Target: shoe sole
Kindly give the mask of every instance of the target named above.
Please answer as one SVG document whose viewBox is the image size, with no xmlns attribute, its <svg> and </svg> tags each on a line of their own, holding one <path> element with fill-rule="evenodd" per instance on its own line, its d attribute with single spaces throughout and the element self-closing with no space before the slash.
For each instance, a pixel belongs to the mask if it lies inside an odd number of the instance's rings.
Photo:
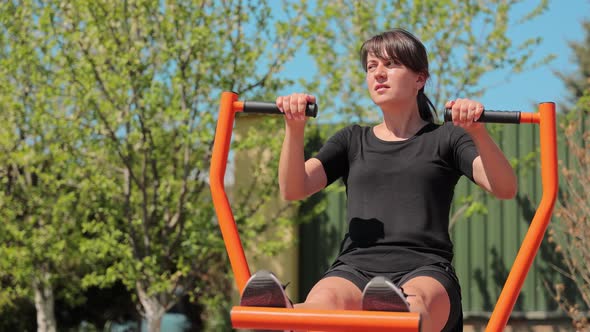
<svg viewBox="0 0 590 332">
<path fill-rule="evenodd" d="M 243 306 L 267 307 L 284 308 L 293 308 L 279 280 L 270 271 L 257 271 L 247 282 L 240 300 L 240 305 Z"/>
<path fill-rule="evenodd" d="M 252 275 L 246 284 L 240 300 L 240 306 L 266 307 L 285 308 L 291 308 L 293 307 L 285 292 L 283 287 L 278 279 L 269 271 L 262 270 Z M 275 330 L 252 330 L 255 332 L 272 332 Z"/>
<path fill-rule="evenodd" d="M 392 283 L 383 277 L 375 277 L 368 283 L 363 292 L 362 297 L 362 310 L 375 311 L 405 312 L 409 312 L 409 305 L 405 298 L 405 297 L 401 290 Z"/>
</svg>

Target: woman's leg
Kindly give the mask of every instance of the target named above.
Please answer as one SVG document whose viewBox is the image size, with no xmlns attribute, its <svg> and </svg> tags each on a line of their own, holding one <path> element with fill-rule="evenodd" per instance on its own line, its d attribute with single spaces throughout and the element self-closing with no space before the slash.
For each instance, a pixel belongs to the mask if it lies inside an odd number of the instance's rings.
<svg viewBox="0 0 590 332">
<path fill-rule="evenodd" d="M 341 277 L 332 276 L 323 278 L 317 283 L 315 285 L 309 293 L 304 303 L 295 304 L 294 308 L 337 310 L 360 310 L 361 306 L 361 300 L 362 294 L 359 288 L 352 282 Z"/>
<path fill-rule="evenodd" d="M 304 303 L 296 304 L 296 308 L 322 309 L 345 310 L 361 310 L 361 303 L 362 291 L 353 282 L 341 277 L 330 276 L 322 279 L 317 283 L 315 285 L 309 293 Z"/>
<path fill-rule="evenodd" d="M 432 277 L 426 276 L 416 276 L 404 282 L 401 286 L 407 297 L 411 312 L 417 312 L 421 314 L 421 332 L 442 331 L 447 323 L 451 309 L 450 298 L 444 286 L 439 281 Z"/>
</svg>

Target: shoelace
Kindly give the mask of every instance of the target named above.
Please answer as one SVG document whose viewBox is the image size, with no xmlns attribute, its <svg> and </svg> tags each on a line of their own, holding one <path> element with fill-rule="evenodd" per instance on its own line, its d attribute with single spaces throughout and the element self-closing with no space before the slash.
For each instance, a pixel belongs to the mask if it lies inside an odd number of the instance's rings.
<svg viewBox="0 0 590 332">
<path fill-rule="evenodd" d="M 403 287 L 399 287 L 400 290 L 402 294 L 405 298 L 406 299 L 407 299 L 409 295 L 404 291 Z"/>
<path fill-rule="evenodd" d="M 292 282 L 286 282 L 288 283 L 284 284 L 281 285 L 284 291 L 286 291 L 286 289 L 290 284 Z M 287 298 L 289 301 L 291 305 L 292 308 L 294 305 L 293 301 L 287 296 Z"/>
</svg>

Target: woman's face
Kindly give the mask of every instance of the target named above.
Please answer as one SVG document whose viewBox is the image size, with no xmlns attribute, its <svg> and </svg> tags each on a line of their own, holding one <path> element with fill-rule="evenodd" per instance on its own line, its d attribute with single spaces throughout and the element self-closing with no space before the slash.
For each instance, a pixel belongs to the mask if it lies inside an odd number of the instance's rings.
<svg viewBox="0 0 590 332">
<path fill-rule="evenodd" d="M 367 57 L 367 66 L 366 81 L 372 99 L 374 103 L 381 106 L 387 104 L 398 104 L 402 103 L 415 102 L 418 90 L 422 88 L 425 82 L 424 75 L 416 73 L 409 69 L 403 65 L 392 60 L 383 60 L 377 57 L 373 54 L 369 53 Z"/>
</svg>

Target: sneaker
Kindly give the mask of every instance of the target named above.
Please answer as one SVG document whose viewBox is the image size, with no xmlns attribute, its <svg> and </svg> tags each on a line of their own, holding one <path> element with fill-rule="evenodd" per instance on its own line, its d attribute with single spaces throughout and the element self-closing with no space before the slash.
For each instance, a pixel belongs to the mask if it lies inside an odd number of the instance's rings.
<svg viewBox="0 0 590 332">
<path fill-rule="evenodd" d="M 405 312 L 409 312 L 409 305 L 404 294 L 401 289 L 385 278 L 381 276 L 373 278 L 366 286 L 362 294 L 362 310 L 375 311 Z"/>
<path fill-rule="evenodd" d="M 293 308 L 292 302 L 290 300 L 287 296 L 284 290 L 286 286 L 283 286 L 275 275 L 269 271 L 261 270 L 250 277 L 245 286 L 240 301 L 240 306 L 268 307 L 283 308 Z M 271 330 L 254 330 L 254 332 L 271 332 Z M 288 332 L 292 331 L 284 331 Z"/>
<path fill-rule="evenodd" d="M 246 284 L 240 300 L 240 306 L 268 307 L 285 308 L 293 308 L 293 306 L 286 294 L 282 285 L 276 276 L 269 271 L 261 270 L 250 277 Z"/>
</svg>

